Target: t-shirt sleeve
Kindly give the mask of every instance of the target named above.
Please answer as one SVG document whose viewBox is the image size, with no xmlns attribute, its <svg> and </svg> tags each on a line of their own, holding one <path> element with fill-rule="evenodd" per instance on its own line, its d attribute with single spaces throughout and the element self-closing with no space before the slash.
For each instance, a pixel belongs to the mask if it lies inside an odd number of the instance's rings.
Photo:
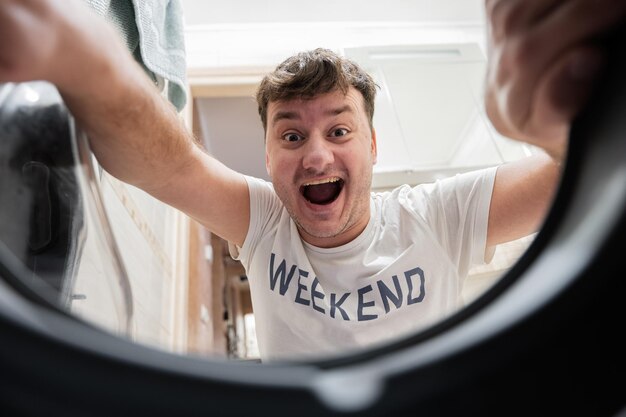
<svg viewBox="0 0 626 417">
<path fill-rule="evenodd" d="M 250 221 L 248 230 L 243 245 L 240 247 L 229 242 L 229 251 L 232 258 L 240 261 L 246 270 L 248 270 L 250 260 L 259 240 L 265 233 L 268 228 L 272 227 L 282 208 L 282 204 L 275 193 L 271 183 L 261 179 L 249 176 L 245 176 L 248 186 L 250 198 Z"/>
<path fill-rule="evenodd" d="M 452 262 L 457 265 L 460 274 L 464 276 L 472 265 L 478 265 L 490 262 L 493 255 L 493 249 L 486 246 L 490 204 L 497 167 L 484 169 L 460 174 L 428 184 L 412 188 L 408 196 L 410 203 L 429 226 L 440 245 L 448 254 Z"/>
</svg>

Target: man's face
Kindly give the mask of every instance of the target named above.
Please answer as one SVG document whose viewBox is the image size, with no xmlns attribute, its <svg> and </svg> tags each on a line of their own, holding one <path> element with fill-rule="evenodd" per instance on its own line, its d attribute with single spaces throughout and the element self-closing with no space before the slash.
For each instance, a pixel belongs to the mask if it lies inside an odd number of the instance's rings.
<svg viewBox="0 0 626 417">
<path fill-rule="evenodd" d="M 319 247 L 335 247 L 351 241 L 367 226 L 370 214 L 370 192 L 373 165 L 376 161 L 376 145 L 375 134 L 370 128 L 361 93 L 351 87 L 345 95 L 340 91 L 319 95 L 312 99 L 297 99 L 269 103 L 267 113 L 266 152 L 266 166 L 277 194 L 298 226 L 300 234 L 305 241 Z"/>
</svg>

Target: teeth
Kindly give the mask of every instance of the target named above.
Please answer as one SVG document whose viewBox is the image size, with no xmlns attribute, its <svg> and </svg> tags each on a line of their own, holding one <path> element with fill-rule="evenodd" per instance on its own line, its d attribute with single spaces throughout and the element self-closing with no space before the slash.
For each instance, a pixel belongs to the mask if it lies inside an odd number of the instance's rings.
<svg viewBox="0 0 626 417">
<path fill-rule="evenodd" d="M 321 184 L 337 182 L 341 180 L 341 179 L 337 177 L 333 177 L 331 178 L 327 178 L 313 181 L 305 183 L 304 186 L 318 185 Z"/>
</svg>

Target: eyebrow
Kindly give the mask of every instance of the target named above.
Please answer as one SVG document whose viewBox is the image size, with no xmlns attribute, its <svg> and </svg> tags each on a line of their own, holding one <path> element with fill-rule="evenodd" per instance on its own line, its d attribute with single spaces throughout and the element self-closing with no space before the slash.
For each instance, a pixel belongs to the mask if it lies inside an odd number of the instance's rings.
<svg viewBox="0 0 626 417">
<path fill-rule="evenodd" d="M 351 109 L 353 108 L 348 105 L 344 105 L 344 106 L 334 109 L 328 110 L 330 111 L 325 112 L 326 115 L 338 115 L 345 112 L 351 113 L 353 110 Z"/>
<path fill-rule="evenodd" d="M 274 123 L 284 119 L 288 120 L 299 119 L 300 117 L 297 112 L 289 111 L 279 111 L 273 116 L 272 121 Z"/>
<path fill-rule="evenodd" d="M 300 119 L 300 115 L 296 112 L 287 110 L 288 111 L 278 111 L 272 118 L 272 122 L 276 123 L 281 120 L 285 119 L 286 120 L 295 120 Z M 328 110 L 323 114 L 327 115 L 334 116 L 341 114 L 345 112 L 349 112 L 349 113 L 353 112 L 352 108 L 348 105 Z"/>
</svg>

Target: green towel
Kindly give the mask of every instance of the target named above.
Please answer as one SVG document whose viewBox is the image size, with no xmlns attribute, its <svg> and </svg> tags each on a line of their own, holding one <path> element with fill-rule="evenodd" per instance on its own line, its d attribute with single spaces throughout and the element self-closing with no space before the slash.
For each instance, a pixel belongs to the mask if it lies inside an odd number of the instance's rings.
<svg viewBox="0 0 626 417">
<path fill-rule="evenodd" d="M 163 80 L 167 80 L 167 97 L 178 111 L 182 110 L 187 101 L 186 74 L 186 57 L 184 37 L 183 11 L 179 0 L 84 0 L 92 9 L 111 22 L 118 28 L 131 52 L 157 85 L 162 86 Z"/>
</svg>

